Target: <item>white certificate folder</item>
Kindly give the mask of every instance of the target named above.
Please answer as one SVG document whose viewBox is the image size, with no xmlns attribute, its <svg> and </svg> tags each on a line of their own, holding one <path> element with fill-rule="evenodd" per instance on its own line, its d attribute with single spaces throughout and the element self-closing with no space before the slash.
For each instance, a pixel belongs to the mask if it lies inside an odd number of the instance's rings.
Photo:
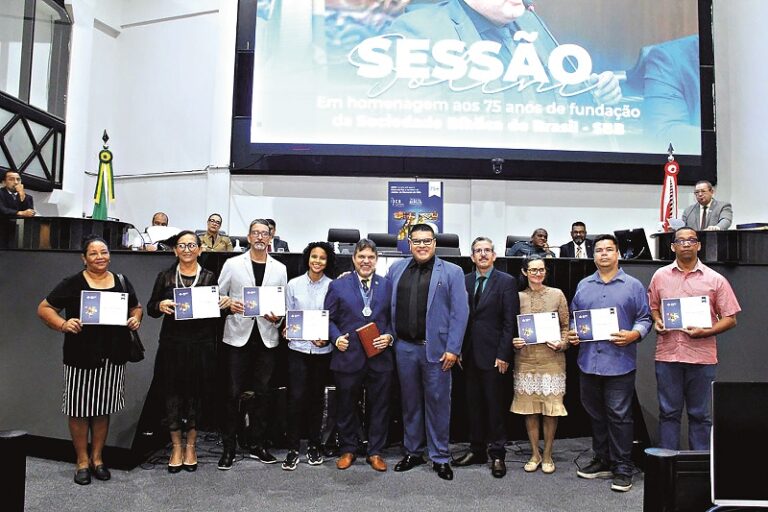
<svg viewBox="0 0 768 512">
<path fill-rule="evenodd" d="M 544 313 L 526 314 L 517 315 L 517 320 L 519 337 L 525 340 L 526 344 L 537 344 L 549 342 L 559 342 L 561 339 L 561 334 L 559 318 L 557 312 L 542 312 Z"/>
<path fill-rule="evenodd" d="M 286 338 L 290 340 L 327 340 L 329 336 L 329 316 L 327 310 L 288 310 L 286 314 Z"/>
<path fill-rule="evenodd" d="M 81 291 L 80 319 L 83 324 L 100 325 L 126 325 L 128 312 L 128 293 L 97 291 Z"/>
<path fill-rule="evenodd" d="M 664 328 L 668 330 L 682 330 L 689 327 L 712 328 L 710 305 L 708 296 L 696 296 L 694 297 L 672 298 L 662 300 L 661 305 Z"/>
<path fill-rule="evenodd" d="M 175 316 L 176 320 L 200 319 L 209 318 L 217 318 L 220 316 L 219 301 L 219 293 L 218 286 L 203 286 L 201 287 L 174 288 Z"/>
<path fill-rule="evenodd" d="M 285 301 L 285 286 L 262 286 L 260 287 L 243 287 L 243 295 L 244 311 L 243 316 L 248 317 L 252 317 L 263 316 L 267 314 L 271 314 L 275 316 L 285 316 L 286 312 Z"/>
<path fill-rule="evenodd" d="M 580 341 L 596 341 L 609 340 L 612 334 L 619 332 L 618 313 L 615 307 L 614 307 L 587 310 L 579 310 L 573 312 L 575 328 Z"/>
</svg>

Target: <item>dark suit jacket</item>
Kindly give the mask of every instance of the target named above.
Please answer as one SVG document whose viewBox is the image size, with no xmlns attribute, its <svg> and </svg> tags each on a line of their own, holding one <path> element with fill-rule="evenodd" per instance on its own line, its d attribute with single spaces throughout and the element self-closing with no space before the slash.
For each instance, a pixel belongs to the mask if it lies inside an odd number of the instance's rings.
<svg viewBox="0 0 768 512">
<path fill-rule="evenodd" d="M 278 237 L 274 237 L 271 243 L 272 249 L 271 253 L 272 252 L 278 252 L 279 249 L 283 249 L 283 252 L 290 252 L 288 246 L 287 242 L 286 242 Z"/>
<path fill-rule="evenodd" d="M 575 247 L 575 243 L 572 241 L 560 246 L 560 257 L 567 257 L 574 258 L 576 249 Z M 587 255 L 589 258 L 593 258 L 594 252 L 594 242 L 589 239 L 585 239 L 584 243 L 586 248 Z"/>
<path fill-rule="evenodd" d="M 333 344 L 339 336 L 349 333 L 349 348 L 343 352 L 333 347 L 330 369 L 335 372 L 352 373 L 363 369 L 367 360 L 370 368 L 378 372 L 392 371 L 394 367 L 393 348 L 387 348 L 380 354 L 368 359 L 355 330 L 370 322 L 375 322 L 381 334 L 394 334 L 390 317 L 392 290 L 390 281 L 379 275 L 373 275 L 372 286 L 373 295 L 371 303 L 372 315 L 368 317 L 363 316 L 364 303 L 361 294 L 357 274 L 353 272 L 332 282 L 329 286 L 324 305 L 329 312 L 329 342 Z"/>
<path fill-rule="evenodd" d="M 465 282 L 469 300 L 470 313 L 462 350 L 465 357 L 470 356 L 477 367 L 487 370 L 493 368 L 497 358 L 507 362 L 511 362 L 513 350 L 512 339 L 517 336 L 517 323 L 516 316 L 519 312 L 519 298 L 516 280 L 507 273 L 494 269 L 486 282 L 477 307 L 474 306 L 474 297 L 476 276 L 474 271 L 465 275 Z"/>
<path fill-rule="evenodd" d="M 27 193 L 24 201 L 18 200 L 18 195 L 14 196 L 3 186 L 0 190 L 0 216 L 7 218 L 13 219 L 17 218 L 17 212 L 33 208 L 33 199 L 31 195 Z"/>
<path fill-rule="evenodd" d="M 733 213 L 731 203 L 723 202 L 712 198 L 707 213 L 707 222 L 705 227 L 716 226 L 723 230 L 728 229 L 732 222 Z M 701 213 L 701 207 L 697 201 L 685 209 L 681 220 L 685 223 L 685 226 L 696 230 L 700 230 Z"/>
</svg>

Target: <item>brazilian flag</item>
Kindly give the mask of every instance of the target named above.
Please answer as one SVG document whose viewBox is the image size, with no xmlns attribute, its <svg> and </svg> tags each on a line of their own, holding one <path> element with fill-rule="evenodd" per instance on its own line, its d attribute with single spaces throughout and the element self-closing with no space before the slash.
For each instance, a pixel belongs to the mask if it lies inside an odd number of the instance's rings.
<svg viewBox="0 0 768 512">
<path fill-rule="evenodd" d="M 99 152 L 99 168 L 94 196 L 94 206 L 92 218 L 98 220 L 107 220 L 108 216 L 108 203 L 115 201 L 114 188 L 114 180 L 112 166 L 112 153 L 106 147 Z"/>
</svg>

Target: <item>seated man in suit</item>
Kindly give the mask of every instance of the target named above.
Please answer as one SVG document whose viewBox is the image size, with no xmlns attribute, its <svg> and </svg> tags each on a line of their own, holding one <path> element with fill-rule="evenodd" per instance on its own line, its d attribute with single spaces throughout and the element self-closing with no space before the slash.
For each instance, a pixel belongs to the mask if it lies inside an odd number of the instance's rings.
<svg viewBox="0 0 768 512">
<path fill-rule="evenodd" d="M 583 259 L 593 259 L 593 241 L 586 239 L 587 233 L 585 224 L 580 221 L 572 223 L 571 232 L 572 241 L 560 246 L 560 257 L 565 257 Z"/>
<path fill-rule="evenodd" d="M 0 247 L 7 247 L 12 239 L 15 228 L 13 220 L 20 218 L 31 217 L 35 215 L 32 196 L 26 193 L 19 173 L 9 170 L 5 172 L 3 180 L 3 188 L 0 189 Z"/>
<path fill-rule="evenodd" d="M 152 235 L 149 233 L 150 229 L 146 227 L 145 231 L 134 238 L 131 244 L 132 250 L 158 251 L 158 243 L 165 239 L 153 239 Z M 169 217 L 163 212 L 157 212 L 152 216 L 151 227 L 168 227 L 169 223 Z"/>
<path fill-rule="evenodd" d="M 468 453 L 454 462 L 453 466 L 465 466 L 485 463 L 488 455 L 492 458 L 491 472 L 494 477 L 501 478 L 506 474 L 505 457 L 507 404 L 502 403 L 504 386 L 510 386 L 512 382 L 504 377 L 512 358 L 512 339 L 517 336 L 516 316 L 519 312 L 519 298 L 516 280 L 507 273 L 494 269 L 495 254 L 493 242 L 487 237 L 478 237 L 472 243 L 471 257 L 476 270 L 465 275 L 465 282 L 469 300 L 469 318 L 462 348 L 463 369 L 465 374 L 467 405 L 469 415 L 470 449 Z"/>
<path fill-rule="evenodd" d="M 229 237 L 219 234 L 223 218 L 217 213 L 212 213 L 207 220 L 207 229 L 205 234 L 201 236 L 202 246 L 204 251 L 219 252 L 233 252 L 233 246 Z"/>
<path fill-rule="evenodd" d="M 535 254 L 544 257 L 555 257 L 554 253 L 550 250 L 547 243 L 548 239 L 548 232 L 543 228 L 537 228 L 533 233 L 530 241 L 523 241 L 517 242 L 511 247 L 507 249 L 505 254 L 507 257 L 524 256 L 528 256 Z"/>
<path fill-rule="evenodd" d="M 279 238 L 276 234 L 276 222 L 272 219 L 265 219 L 268 223 L 270 228 L 270 232 L 272 237 L 272 242 L 268 248 L 268 252 L 290 252 L 288 246 L 287 242 Z"/>
<path fill-rule="evenodd" d="M 369 417 L 367 461 L 375 471 L 387 471 L 387 465 L 382 456 L 388 432 L 390 392 L 394 369 L 394 353 L 390 347 L 394 340 L 391 318 L 391 307 L 392 293 L 390 280 L 375 274 L 377 256 L 375 243 L 367 239 L 362 239 L 356 243 L 353 255 L 354 273 L 349 273 L 330 284 L 325 300 L 325 307 L 329 312 L 329 337 L 335 348 L 332 353 L 330 367 L 334 374 L 337 393 L 337 424 L 341 455 L 337 462 L 337 469 L 344 470 L 349 468 L 355 460 L 359 441 L 360 421 L 358 406 L 364 386 L 366 390 L 366 400 Z M 371 322 L 375 323 L 380 335 L 373 340 L 374 347 L 384 352 L 368 357 L 356 330 Z"/>
<path fill-rule="evenodd" d="M 453 474 L 450 464 L 449 435 L 451 403 L 452 368 L 460 355 L 469 312 L 467 293 L 461 268 L 435 256 L 436 244 L 435 230 L 429 224 L 416 224 L 410 229 L 409 240 L 412 257 L 401 259 L 390 267 L 387 276 L 392 282 L 393 296 L 391 310 L 396 336 L 395 348 L 402 401 L 405 457 L 394 467 L 397 472 L 408 471 L 425 462 L 422 456 L 426 449 L 433 464 L 433 469 L 443 480 L 453 480 Z"/>
<path fill-rule="evenodd" d="M 702 180 L 696 183 L 694 193 L 696 199 L 696 203 L 687 207 L 684 211 L 682 218 L 685 227 L 688 227 L 698 231 L 709 231 L 726 230 L 731 226 L 733 215 L 731 203 L 719 201 L 714 198 L 715 190 L 710 182 L 705 180 Z"/>
</svg>

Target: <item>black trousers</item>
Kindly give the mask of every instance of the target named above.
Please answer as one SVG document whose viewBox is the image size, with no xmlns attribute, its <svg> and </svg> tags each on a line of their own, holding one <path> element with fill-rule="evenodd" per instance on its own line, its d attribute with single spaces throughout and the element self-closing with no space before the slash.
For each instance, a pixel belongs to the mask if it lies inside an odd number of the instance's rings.
<svg viewBox="0 0 768 512">
<path fill-rule="evenodd" d="M 276 348 L 266 348 L 255 325 L 251 336 L 244 347 L 235 347 L 225 344 L 223 354 L 225 365 L 226 393 L 226 408 L 223 426 L 224 443 L 234 447 L 235 439 L 242 417 L 238 408 L 241 395 L 245 391 L 254 391 L 254 398 L 246 402 L 249 424 L 246 434 L 246 443 L 252 446 L 262 444 L 269 413 L 268 408 L 270 391 L 269 382 L 276 364 L 277 354 Z"/>
<path fill-rule="evenodd" d="M 471 357 L 465 360 L 464 367 L 466 382 L 466 393 L 469 418 L 470 444 L 471 450 L 475 453 L 482 454 L 487 452 L 490 457 L 504 459 L 506 452 L 505 448 L 506 440 L 505 420 L 507 408 L 502 402 L 503 395 L 502 391 L 505 377 L 495 368 L 485 370 L 478 367 Z"/>
<path fill-rule="evenodd" d="M 325 389 L 328 378 L 331 354 L 308 354 L 288 349 L 288 422 L 287 435 L 288 449 L 299 451 L 302 431 L 306 431 L 308 440 L 310 446 L 319 446 L 322 442 L 322 426 L 325 401 Z"/>
</svg>

